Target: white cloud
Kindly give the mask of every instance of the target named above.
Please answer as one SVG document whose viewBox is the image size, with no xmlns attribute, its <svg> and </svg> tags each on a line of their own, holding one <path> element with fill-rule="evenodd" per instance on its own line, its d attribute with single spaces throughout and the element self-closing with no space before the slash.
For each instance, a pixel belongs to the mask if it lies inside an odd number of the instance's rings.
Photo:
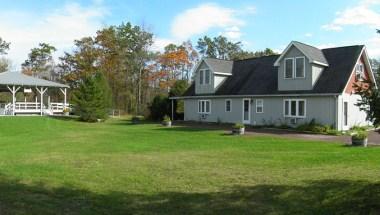
<svg viewBox="0 0 380 215">
<path fill-rule="evenodd" d="M 166 45 L 171 44 L 171 43 L 176 44 L 177 42 L 170 39 L 162 38 L 154 38 L 154 42 L 152 46 L 150 47 L 152 51 L 163 51 Z"/>
<path fill-rule="evenodd" d="M 369 56 L 372 58 L 380 58 L 380 36 L 378 35 L 375 36 L 367 40 L 365 45 L 366 45 L 368 52 Z"/>
<path fill-rule="evenodd" d="M 222 32 L 222 35 L 232 40 L 239 40 L 242 34 L 240 28 L 236 26 L 232 26 L 234 27 L 230 27 L 226 28 L 224 32 Z"/>
<path fill-rule="evenodd" d="M 305 33 L 304 36 L 307 37 L 312 37 L 314 35 L 311 33 Z"/>
<path fill-rule="evenodd" d="M 378 27 L 380 22 L 380 14 L 373 10 L 373 4 L 379 4 L 380 2 L 379 0 L 364 0 L 357 5 L 353 7 L 345 9 L 343 12 L 337 12 L 337 17 L 330 23 L 322 26 L 322 29 L 333 31 L 341 31 L 343 28 L 343 26 L 349 26 L 347 25 L 357 26 L 361 25 L 373 27 Z"/>
<path fill-rule="evenodd" d="M 241 35 L 240 30 L 232 32 L 227 30 L 233 27 L 233 28 L 237 28 L 244 25 L 244 23 L 241 19 L 237 18 L 238 12 L 232 9 L 219 6 L 215 4 L 203 4 L 193 8 L 189 9 L 185 11 L 179 15 L 175 17 L 171 27 L 171 32 L 174 37 L 180 40 L 188 39 L 193 36 L 202 34 L 213 28 L 222 28 L 229 35 L 233 37 L 237 37 Z M 250 10 L 252 11 L 252 6 Z"/>
<path fill-rule="evenodd" d="M 108 13 L 101 5 L 101 0 L 95 1 L 93 6 L 83 7 L 75 3 L 69 3 L 48 13 L 38 14 L 29 13 L 24 11 L 0 11 L 0 27 L 1 37 L 7 41 L 11 42 L 11 45 L 8 57 L 14 62 L 19 65 L 26 59 L 30 49 L 37 46 L 41 42 L 47 42 L 54 46 L 59 50 L 56 54 L 57 56 L 68 50 L 73 46 L 73 42 L 75 39 L 79 39 L 85 36 L 93 36 L 102 25 L 101 19 Z"/>
</svg>

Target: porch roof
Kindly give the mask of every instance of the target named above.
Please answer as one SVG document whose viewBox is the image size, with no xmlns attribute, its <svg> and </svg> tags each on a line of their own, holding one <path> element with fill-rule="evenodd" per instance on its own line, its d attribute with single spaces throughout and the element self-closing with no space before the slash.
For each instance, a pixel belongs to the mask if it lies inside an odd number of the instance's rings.
<svg viewBox="0 0 380 215">
<path fill-rule="evenodd" d="M 65 88 L 69 88 L 69 86 L 64 84 L 57 83 L 55 82 L 29 76 L 18 72 L 2 72 L 4 73 L 0 73 L 0 87 L 3 87 L 8 85 L 11 86 L 13 85 L 18 86 L 23 86 L 34 87 L 32 86 L 41 87 L 46 87 Z"/>
</svg>

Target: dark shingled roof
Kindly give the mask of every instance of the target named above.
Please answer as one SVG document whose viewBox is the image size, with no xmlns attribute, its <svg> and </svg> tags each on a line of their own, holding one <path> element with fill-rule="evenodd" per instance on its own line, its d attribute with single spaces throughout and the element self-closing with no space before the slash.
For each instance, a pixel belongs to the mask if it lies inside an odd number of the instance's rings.
<svg viewBox="0 0 380 215">
<path fill-rule="evenodd" d="M 342 93 L 350 77 L 352 71 L 363 48 L 362 44 L 356 46 L 352 46 L 322 49 L 323 54 L 329 64 L 323 71 L 312 90 L 307 90 L 279 91 L 277 81 L 278 71 L 278 67 L 273 66 L 279 55 L 275 55 L 244 60 L 233 61 L 232 76 L 229 76 L 226 80 L 217 90 L 214 95 L 263 95 L 286 94 L 337 94 Z M 196 96 L 194 82 L 183 96 Z"/>
</svg>

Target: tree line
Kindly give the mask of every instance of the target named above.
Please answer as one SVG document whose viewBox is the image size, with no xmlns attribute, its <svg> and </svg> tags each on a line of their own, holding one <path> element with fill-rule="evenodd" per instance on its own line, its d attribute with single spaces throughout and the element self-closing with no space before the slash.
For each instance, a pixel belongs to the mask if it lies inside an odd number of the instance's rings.
<svg viewBox="0 0 380 215">
<path fill-rule="evenodd" d="M 118 109 L 131 114 L 147 114 L 154 97 L 158 95 L 166 96 L 170 93 L 180 94 L 187 88 L 192 79 L 192 69 L 202 57 L 209 57 L 230 60 L 243 59 L 275 54 L 270 48 L 260 51 L 252 52 L 244 50 L 241 42 L 229 41 L 225 36 L 218 36 L 213 38 L 206 36 L 199 38 L 195 47 L 190 40 L 177 44 L 169 44 L 160 52 L 151 51 L 154 40 L 154 35 L 142 27 L 134 25 L 128 22 L 103 28 L 97 31 L 95 36 L 82 37 L 74 41 L 72 51 L 64 53 L 56 62 L 52 56 L 57 50 L 53 44 L 49 44 L 42 41 L 37 47 L 32 48 L 27 58 L 21 67 L 24 74 L 68 84 L 71 88 L 70 97 L 78 99 L 79 94 L 75 96 L 75 89 L 83 88 L 83 83 L 92 83 L 87 79 L 95 77 L 101 81 L 100 72 L 109 88 L 109 108 Z M 9 50 L 11 44 L 0 38 L 0 55 L 5 56 Z M 0 61 L 0 73 L 9 70 L 10 61 L 3 57 Z M 172 87 L 178 86 L 180 90 Z"/>
</svg>

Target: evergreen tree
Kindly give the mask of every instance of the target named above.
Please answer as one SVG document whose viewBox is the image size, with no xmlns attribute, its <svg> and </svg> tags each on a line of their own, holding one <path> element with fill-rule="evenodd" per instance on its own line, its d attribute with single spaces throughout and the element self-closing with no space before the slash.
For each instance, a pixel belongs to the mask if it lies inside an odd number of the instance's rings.
<svg viewBox="0 0 380 215">
<path fill-rule="evenodd" d="M 96 72 L 96 73 L 85 78 L 74 92 L 73 95 L 73 102 L 75 109 L 77 115 L 79 115 L 82 121 L 91 122 L 95 122 L 99 119 L 106 119 L 108 115 L 108 109 L 110 106 L 110 92 L 108 84 L 102 72 Z"/>
</svg>

